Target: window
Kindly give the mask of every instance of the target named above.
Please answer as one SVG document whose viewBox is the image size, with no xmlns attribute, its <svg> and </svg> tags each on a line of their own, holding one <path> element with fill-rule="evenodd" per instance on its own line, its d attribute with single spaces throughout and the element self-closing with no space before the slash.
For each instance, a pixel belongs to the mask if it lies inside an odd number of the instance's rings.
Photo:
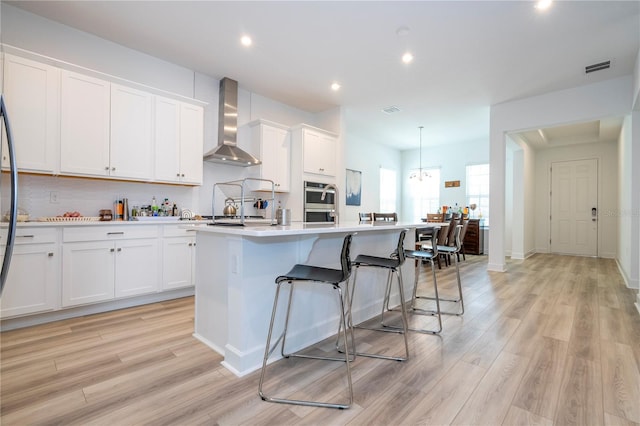
<svg viewBox="0 0 640 426">
<path fill-rule="evenodd" d="M 380 168 L 380 213 L 392 213 L 396 212 L 396 190 L 397 186 L 396 181 L 396 171 L 388 169 Z"/>
<path fill-rule="evenodd" d="M 484 219 L 484 225 L 489 227 L 489 168 L 489 164 L 480 164 L 478 165 L 470 165 L 466 167 L 466 179 L 467 205 L 471 207 L 472 203 L 476 205 L 476 209 L 470 211 L 471 218 L 480 218 Z"/>
<path fill-rule="evenodd" d="M 415 171 L 410 175 L 409 182 L 410 197 L 413 201 L 412 221 L 419 221 L 421 218 L 425 218 L 427 213 L 436 213 L 440 206 L 440 199 L 439 195 L 440 185 L 440 168 L 435 169 L 423 169 L 421 177 L 419 172 Z"/>
</svg>

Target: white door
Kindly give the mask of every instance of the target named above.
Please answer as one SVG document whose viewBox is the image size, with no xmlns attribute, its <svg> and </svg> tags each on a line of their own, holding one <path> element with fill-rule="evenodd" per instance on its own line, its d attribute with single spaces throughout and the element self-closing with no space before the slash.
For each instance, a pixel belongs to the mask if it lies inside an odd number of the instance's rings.
<svg viewBox="0 0 640 426">
<path fill-rule="evenodd" d="M 552 163 L 551 174 L 551 251 L 555 253 L 589 256 L 597 256 L 597 218 L 597 193 L 598 171 L 597 159 L 557 162 Z"/>
</svg>

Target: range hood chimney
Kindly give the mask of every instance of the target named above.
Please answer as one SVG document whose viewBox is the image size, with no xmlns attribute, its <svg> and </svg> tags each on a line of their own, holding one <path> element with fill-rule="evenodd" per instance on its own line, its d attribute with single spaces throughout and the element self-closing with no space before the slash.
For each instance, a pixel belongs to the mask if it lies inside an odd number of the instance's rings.
<svg viewBox="0 0 640 426">
<path fill-rule="evenodd" d="M 238 85 L 237 81 L 225 77 L 220 81 L 219 102 L 218 139 L 218 146 L 204 154 L 204 161 L 215 162 L 219 163 L 246 167 L 261 164 L 261 161 L 250 154 L 244 151 L 237 146 L 237 114 L 238 92 Z"/>
</svg>

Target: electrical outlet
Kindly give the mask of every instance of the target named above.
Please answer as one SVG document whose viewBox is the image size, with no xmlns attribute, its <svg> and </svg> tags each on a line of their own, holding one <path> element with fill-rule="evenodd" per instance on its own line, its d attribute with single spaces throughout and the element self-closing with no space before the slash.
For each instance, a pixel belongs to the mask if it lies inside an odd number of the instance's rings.
<svg viewBox="0 0 640 426">
<path fill-rule="evenodd" d="M 58 193 L 54 191 L 50 192 L 50 203 L 57 204 L 59 203 L 58 198 Z"/>
</svg>

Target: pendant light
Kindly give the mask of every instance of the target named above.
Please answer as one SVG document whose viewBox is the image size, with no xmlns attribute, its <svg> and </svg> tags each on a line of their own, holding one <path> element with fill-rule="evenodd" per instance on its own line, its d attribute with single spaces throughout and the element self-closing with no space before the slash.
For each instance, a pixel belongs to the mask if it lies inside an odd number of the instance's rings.
<svg viewBox="0 0 640 426">
<path fill-rule="evenodd" d="M 410 175 L 410 179 L 417 179 L 421 181 L 425 178 L 431 177 L 430 176 L 427 171 L 423 171 L 422 166 L 422 130 L 425 126 L 419 126 L 419 143 L 420 141 L 419 150 L 419 169 L 418 173 L 414 172 Z"/>
</svg>

